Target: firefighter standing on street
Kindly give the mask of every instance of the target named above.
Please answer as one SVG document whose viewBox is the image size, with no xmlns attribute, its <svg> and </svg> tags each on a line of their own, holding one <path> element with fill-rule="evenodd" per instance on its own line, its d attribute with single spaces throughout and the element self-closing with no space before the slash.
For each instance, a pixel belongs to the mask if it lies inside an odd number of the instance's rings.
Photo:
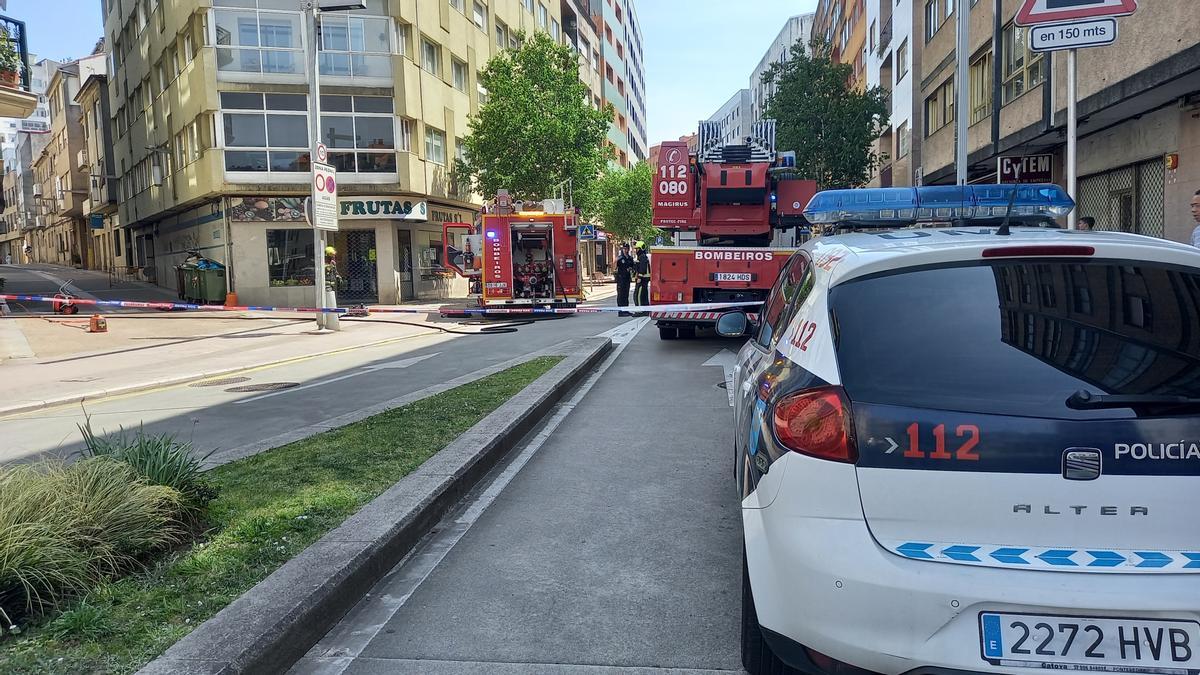
<svg viewBox="0 0 1200 675">
<path fill-rule="evenodd" d="M 616 268 L 615 279 L 617 287 L 617 306 L 626 308 L 630 303 L 630 289 L 637 263 L 630 252 L 630 247 L 628 243 L 623 243 L 616 261 Z M 630 316 L 629 312 L 620 311 L 618 316 Z"/>
<path fill-rule="evenodd" d="M 646 245 L 643 241 L 639 241 L 634 245 L 637 250 L 636 269 L 635 304 L 641 306 L 648 306 L 650 303 L 649 295 L 650 273 L 650 262 L 648 254 L 646 250 Z"/>
</svg>

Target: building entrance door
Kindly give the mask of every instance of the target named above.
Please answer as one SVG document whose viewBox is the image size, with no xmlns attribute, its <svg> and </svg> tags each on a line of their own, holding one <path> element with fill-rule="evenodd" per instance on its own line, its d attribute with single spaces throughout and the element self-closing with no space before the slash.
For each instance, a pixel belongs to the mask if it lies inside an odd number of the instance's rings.
<svg viewBox="0 0 1200 675">
<path fill-rule="evenodd" d="M 375 230 L 344 230 L 334 233 L 328 233 L 327 240 L 335 247 L 338 273 L 343 278 L 337 289 L 338 304 L 369 304 L 378 302 L 378 263 Z"/>
<path fill-rule="evenodd" d="M 398 228 L 397 235 L 398 261 L 397 272 L 400 300 L 403 301 L 415 299 L 415 293 L 412 264 L 413 259 L 412 250 L 412 234 L 410 230 Z"/>
</svg>

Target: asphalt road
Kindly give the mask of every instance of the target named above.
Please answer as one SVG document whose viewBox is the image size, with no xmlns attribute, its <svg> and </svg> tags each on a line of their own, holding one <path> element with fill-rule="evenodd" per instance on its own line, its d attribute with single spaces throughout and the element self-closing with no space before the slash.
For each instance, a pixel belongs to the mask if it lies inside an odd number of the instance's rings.
<svg viewBox="0 0 1200 675">
<path fill-rule="evenodd" d="M 597 335 L 629 320 L 612 314 L 589 314 L 520 326 L 516 333 L 466 336 L 441 333 L 420 335 L 392 343 L 268 367 L 239 374 L 247 380 L 214 387 L 175 386 L 86 403 L 86 411 L 96 432 L 143 427 L 151 434 L 170 433 L 192 442 L 200 453 L 221 452 L 259 442 L 301 427 L 347 414 L 543 349 L 568 339 Z M 78 450 L 82 441 L 77 425 L 86 422 L 84 407 L 77 404 L 0 418 L 0 463 L 24 460 L 48 454 L 69 455 Z M 291 389 L 246 393 L 226 391 L 232 386 L 295 383 Z"/>
<path fill-rule="evenodd" d="M 740 518 L 730 479 L 731 413 L 721 368 L 702 365 L 723 349 L 736 350 L 738 344 L 716 339 L 662 342 L 651 324 L 639 331 L 602 369 L 504 464 L 291 671 L 299 675 L 392 673 L 453 674 L 739 672 Z"/>
</svg>

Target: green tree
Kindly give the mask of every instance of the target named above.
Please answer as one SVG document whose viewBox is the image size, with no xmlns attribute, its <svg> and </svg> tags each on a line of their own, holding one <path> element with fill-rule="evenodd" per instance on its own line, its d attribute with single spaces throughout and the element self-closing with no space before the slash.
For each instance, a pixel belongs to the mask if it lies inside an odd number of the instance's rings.
<svg viewBox="0 0 1200 675">
<path fill-rule="evenodd" d="M 777 85 L 776 93 L 767 102 L 766 116 L 777 121 L 776 137 L 779 149 L 795 151 L 797 169 L 802 178 L 816 180 L 821 188 L 848 188 L 863 185 L 885 158 L 873 149 L 889 118 L 888 94 L 881 87 L 860 90 L 849 85 L 853 72 L 851 65 L 833 62 L 828 44 L 815 40 L 807 50 L 801 42 L 794 46 L 789 60 L 773 66 L 763 76 L 764 83 Z"/>
<path fill-rule="evenodd" d="M 455 178 L 482 195 L 490 196 L 505 188 L 517 199 L 540 199 L 552 197 L 555 188 L 570 178 L 574 193 L 587 193 L 612 152 L 602 144 L 614 112 L 610 104 L 598 111 L 589 105 L 586 87 L 580 79 L 578 56 L 569 47 L 555 43 L 548 34 L 537 33 L 527 39 L 519 33 L 520 47 L 502 51 L 491 59 L 480 75 L 480 84 L 488 91 L 488 99 L 469 121 L 469 133 L 464 139 L 466 159 L 455 162 Z"/>
<path fill-rule="evenodd" d="M 624 241 L 636 240 L 655 241 L 662 231 L 652 226 L 652 205 L 653 169 L 648 162 L 640 162 L 627 169 L 617 166 L 609 166 L 595 182 L 585 202 L 584 213 L 590 219 L 598 220 L 613 238 Z"/>
</svg>

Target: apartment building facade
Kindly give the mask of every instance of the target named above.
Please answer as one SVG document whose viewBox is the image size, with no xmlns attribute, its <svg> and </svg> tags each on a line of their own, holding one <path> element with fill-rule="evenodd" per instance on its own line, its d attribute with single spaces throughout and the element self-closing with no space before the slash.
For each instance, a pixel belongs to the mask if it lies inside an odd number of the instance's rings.
<svg viewBox="0 0 1200 675">
<path fill-rule="evenodd" d="M 102 53 L 60 65 L 49 77 L 46 94 L 51 122 L 48 142 L 32 161 L 34 179 L 32 197 L 35 208 L 29 235 L 30 261 L 88 268 L 95 266 L 95 252 L 87 223 L 84 218 L 83 204 L 88 193 L 89 173 L 83 141 L 82 110 L 75 99 L 83 79 L 105 72 L 105 57 Z"/>
<path fill-rule="evenodd" d="M 614 117 L 607 134 L 607 142 L 615 154 L 615 164 L 627 166 L 647 156 L 645 133 L 645 81 L 640 28 L 632 11 L 632 0 L 589 0 L 592 18 L 600 43 L 600 60 L 603 77 L 601 102 L 613 105 Z M 643 128 L 638 132 L 638 120 Z"/>
<path fill-rule="evenodd" d="M 1188 212 L 1190 198 L 1200 186 L 1200 15 L 1189 0 L 1142 3 L 1136 14 L 1120 19 L 1120 37 L 1113 46 L 1079 50 L 1079 161 L 1078 215 L 1096 217 L 1099 229 L 1135 232 L 1185 242 L 1194 224 Z M 970 58 L 969 181 L 997 183 L 1000 157 L 1049 156 L 1053 181 L 1065 183 L 1066 54 L 1039 54 L 1028 49 L 1028 31 L 1012 23 L 1021 0 L 980 0 L 970 6 Z M 926 0 L 913 16 L 914 32 L 923 52 L 918 63 L 913 132 L 922 136 L 913 161 L 915 183 L 941 184 L 954 183 L 955 10 L 968 7 L 962 0 Z"/>
<path fill-rule="evenodd" d="M 111 109 L 108 98 L 107 76 L 101 73 L 94 73 L 82 82 L 75 99 L 82 112 L 80 121 L 83 138 L 83 160 L 87 169 L 87 190 L 81 208 L 91 236 L 89 240 L 91 268 L 126 273 L 129 265 L 126 259 L 125 232 L 120 228 L 117 214 L 118 184 L 112 150 Z"/>
<path fill-rule="evenodd" d="M 27 260 L 25 252 L 27 233 L 36 227 L 39 205 L 34 199 L 34 181 L 33 163 L 50 141 L 50 119 L 47 92 L 50 76 L 61 66 L 59 62 L 48 59 L 37 59 L 31 56 L 30 75 L 30 93 L 36 97 L 37 103 L 29 118 L 5 118 L 5 123 L 12 123 L 15 127 L 13 148 L 4 150 L 5 179 L 13 181 L 12 199 L 6 199 L 6 207 L 0 218 L 0 259 L 7 255 L 15 262 Z"/>
<path fill-rule="evenodd" d="M 866 82 L 867 60 L 867 14 L 866 5 L 869 0 L 819 0 L 814 14 L 811 32 L 811 37 L 829 45 L 832 59 L 837 62 L 848 64 L 852 66 L 851 85 L 859 87 L 864 86 Z"/>
<path fill-rule="evenodd" d="M 775 65 L 787 61 L 791 56 L 793 47 L 797 44 L 802 44 L 807 48 L 811 39 L 815 14 L 811 13 L 790 17 L 776 36 L 751 74 L 749 81 L 750 99 L 746 124 L 747 128 L 764 119 L 768 102 L 778 88 L 776 84 L 763 82 L 763 76 Z"/>
<path fill-rule="evenodd" d="M 717 127 L 722 144 L 738 144 L 749 134 L 751 95 L 749 89 L 741 89 L 736 92 L 712 115 L 702 122 L 714 123 Z"/>
<path fill-rule="evenodd" d="M 314 239 L 302 212 L 309 181 L 307 18 L 292 0 L 112 0 L 103 7 L 112 66 L 108 84 L 113 114 L 113 155 L 121 190 L 117 214 L 129 259 L 145 278 L 173 287 L 175 266 L 193 252 L 226 264 L 231 285 L 244 303 L 294 306 L 312 301 Z M 497 50 L 516 46 L 518 32 L 545 31 L 562 38 L 561 4 L 544 0 L 367 0 L 366 10 L 324 14 L 321 30 L 321 137 L 338 172 L 341 231 L 329 235 L 343 283 L 338 302 L 387 303 L 466 292 L 463 282 L 448 275 L 441 263 L 443 222 L 472 222 L 480 207 L 449 176 L 470 116 L 487 97 L 477 75 Z"/>
</svg>

